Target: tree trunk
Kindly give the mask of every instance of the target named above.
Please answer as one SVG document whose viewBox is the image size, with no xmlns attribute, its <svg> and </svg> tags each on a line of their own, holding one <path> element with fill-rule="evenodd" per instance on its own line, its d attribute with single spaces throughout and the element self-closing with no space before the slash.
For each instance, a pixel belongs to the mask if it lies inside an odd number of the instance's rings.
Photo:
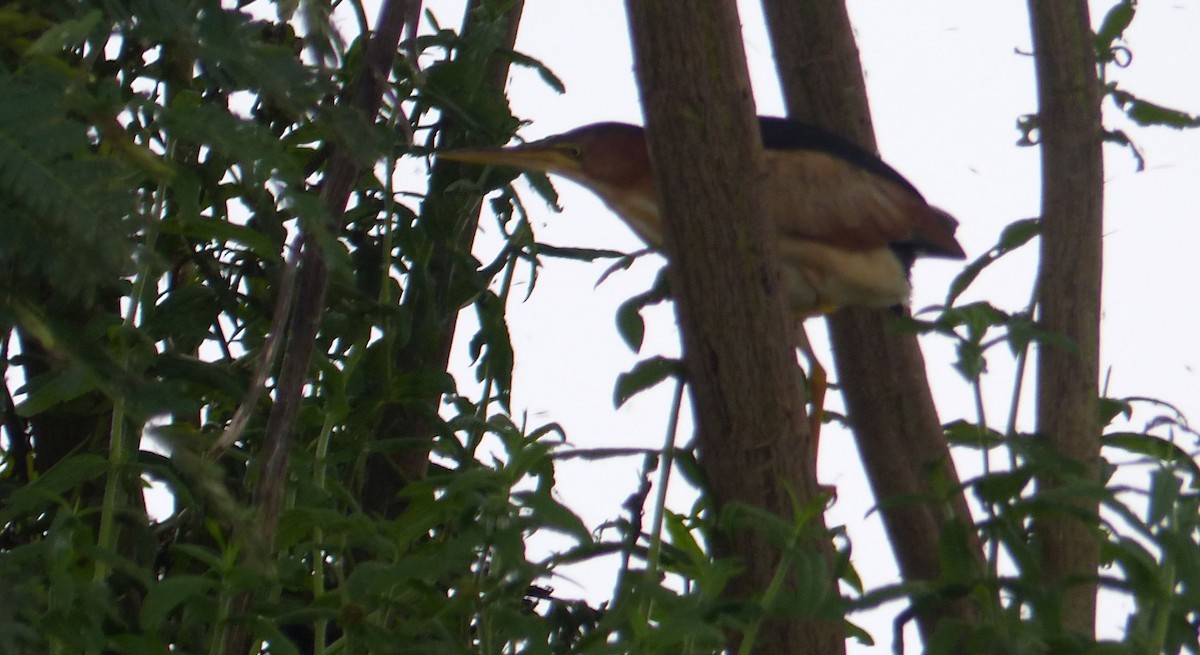
<svg viewBox="0 0 1200 655">
<path fill-rule="evenodd" d="M 1037 295 L 1041 328 L 1065 336 L 1076 346 L 1071 350 L 1042 345 L 1038 349 L 1038 392 L 1037 431 L 1061 455 L 1082 464 L 1088 482 L 1096 482 L 1101 434 L 1098 406 L 1099 338 L 1102 262 L 1103 171 L 1099 85 L 1087 0 L 1061 0 L 1054 2 L 1029 1 L 1039 97 L 1038 132 L 1040 136 L 1043 177 L 1041 256 Z M 1094 524 L 1061 514 L 1037 518 L 1034 525 L 1045 582 L 1065 586 L 1061 617 L 1063 628 L 1089 635 L 1094 634 L 1096 591 L 1094 580 L 1098 569 L 1100 541 Z M 1063 480 L 1043 476 L 1039 481 L 1041 490 L 1056 488 Z M 1096 501 L 1080 500 L 1088 515 L 1097 512 Z"/>
<path fill-rule="evenodd" d="M 960 483 L 934 406 L 922 356 L 916 337 L 887 330 L 884 310 L 847 309 L 828 317 L 839 383 L 846 403 L 848 417 L 902 577 L 907 581 L 936 581 L 943 575 L 939 555 L 939 534 L 949 522 L 957 521 L 969 536 L 970 546 L 981 563 L 983 558 L 965 497 L 958 493 L 946 504 L 890 500 L 926 497 L 937 487 L 953 489 Z M 796 2 L 789 0 L 764 0 L 764 9 L 790 116 L 813 123 L 843 136 L 871 151 L 876 150 L 865 86 L 850 21 L 843 0 Z M 975 607 L 964 600 L 931 606 L 916 614 L 922 636 L 928 640 L 940 618 L 976 621 Z"/>
<path fill-rule="evenodd" d="M 684 357 L 695 414 L 700 459 L 716 509 L 727 516 L 732 504 L 764 508 L 790 523 L 796 506 L 816 496 L 815 447 L 807 428 L 802 381 L 791 344 L 792 320 L 786 306 L 767 198 L 759 190 L 765 166 L 734 0 L 700 3 L 671 3 L 652 0 L 627 0 L 639 84 L 646 112 L 650 155 L 655 168 L 664 222 L 664 243 L 682 336 Z M 765 534 L 742 527 L 720 533 L 713 546 L 715 556 L 739 558 L 745 568 L 726 591 L 731 598 L 759 597 L 769 586 L 782 557 Z M 754 642 L 754 653 L 837 653 L 844 649 L 841 625 L 829 622 L 796 620 L 769 622 Z M 823 538 L 807 547 L 829 551 L 822 520 L 815 520 Z"/>
</svg>

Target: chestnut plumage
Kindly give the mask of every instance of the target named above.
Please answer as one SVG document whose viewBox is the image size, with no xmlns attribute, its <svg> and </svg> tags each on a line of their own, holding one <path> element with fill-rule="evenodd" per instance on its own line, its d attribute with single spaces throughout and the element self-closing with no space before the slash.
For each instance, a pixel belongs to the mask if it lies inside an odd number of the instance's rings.
<svg viewBox="0 0 1200 655">
<path fill-rule="evenodd" d="M 907 304 L 910 294 L 909 269 L 917 257 L 966 258 L 954 235 L 958 221 L 942 210 L 932 207 L 904 177 L 871 153 L 842 138 L 814 126 L 781 118 L 759 117 L 768 171 L 764 189 L 772 195 L 773 221 L 779 233 L 784 278 L 792 310 L 804 315 L 828 312 L 843 306 L 883 307 Z M 652 247 L 661 247 L 661 221 L 654 175 L 650 164 L 643 128 L 625 123 L 597 123 L 534 142 L 506 148 L 444 152 L 439 157 L 464 162 L 501 165 L 559 175 L 575 181 L 598 195 L 635 233 Z"/>
</svg>

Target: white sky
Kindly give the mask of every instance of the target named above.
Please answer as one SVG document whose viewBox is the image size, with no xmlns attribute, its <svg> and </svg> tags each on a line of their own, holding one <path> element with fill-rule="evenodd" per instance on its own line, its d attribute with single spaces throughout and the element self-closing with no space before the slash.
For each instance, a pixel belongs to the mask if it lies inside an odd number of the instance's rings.
<svg viewBox="0 0 1200 655">
<path fill-rule="evenodd" d="M 950 0 L 859 0 L 850 2 L 882 155 L 932 202 L 960 218 L 959 238 L 972 258 L 986 251 L 1009 222 L 1038 214 L 1039 160 L 1035 149 L 1017 147 L 1016 118 L 1036 110 L 1031 46 L 1024 3 Z M 1126 129 L 1146 154 L 1147 170 L 1138 174 L 1128 152 L 1112 145 L 1106 149 L 1107 200 L 1102 368 L 1111 372 L 1109 396 L 1153 396 L 1177 403 L 1192 416 L 1200 416 L 1196 368 L 1200 361 L 1197 243 L 1200 239 L 1200 132 L 1134 127 L 1108 106 L 1106 123 Z M 679 351 L 673 315 L 667 307 L 647 312 L 648 328 L 642 354 L 631 353 L 618 336 L 613 317 L 620 302 L 649 287 L 659 263 L 648 257 L 594 289 L 606 265 L 547 260 L 531 299 L 521 303 L 526 287 L 515 288 L 509 318 L 516 358 L 513 413 L 528 412 L 530 426 L 559 421 L 576 447 L 660 447 L 670 404 L 671 384 L 640 395 L 618 411 L 611 409 L 614 379 L 644 357 Z M 531 140 L 604 119 L 642 123 L 622 2 L 589 0 L 526 0 L 517 49 L 543 61 L 567 84 L 567 94 L 558 96 L 528 70 L 513 71 L 509 93 L 516 115 L 532 122 L 521 134 Z M 1181 0 L 1141 3 L 1128 37 L 1133 66 L 1110 73 L 1125 89 L 1161 104 L 1200 114 L 1200 5 Z M 838 486 L 839 500 L 826 518 L 830 525 L 848 525 L 854 544 L 854 562 L 868 587 L 898 579 L 849 433 L 826 425 L 820 456 L 820 481 Z M 526 196 L 539 242 L 634 251 L 643 246 L 596 198 L 569 182 L 557 180 L 563 214 L 550 213 L 531 193 Z M 603 463 L 563 462 L 558 473 L 559 494 L 594 527 L 615 516 L 636 482 L 640 457 Z M 984 300 L 1015 311 L 1027 302 L 1036 264 L 1035 245 L 986 273 L 964 300 Z M 971 390 L 951 368 L 952 348 L 943 338 L 922 341 L 942 421 L 973 416 Z M 756 2 L 740 3 L 759 114 L 783 114 L 769 48 Z M 1012 364 L 1002 348 L 993 354 L 985 389 L 989 422 L 1002 430 L 1011 394 Z M 555 583 L 559 594 L 603 601 L 611 591 L 611 562 L 571 569 L 571 579 Z M 914 307 L 938 303 L 961 264 L 934 260 L 916 264 Z M 872 633 L 880 647 L 890 647 L 893 606 L 854 618 Z M 1118 599 L 1104 601 L 1100 635 L 1116 638 L 1128 607 Z M 443 25 L 458 24 L 462 1 L 426 2 Z M 485 217 L 479 259 L 489 261 L 497 245 L 495 224 Z M 463 337 L 454 353 L 460 390 L 471 389 Z M 677 483 L 670 496 L 676 510 L 689 508 L 692 494 Z M 964 478 L 979 470 L 978 455 L 958 459 Z M 820 352 L 825 330 L 819 319 L 807 324 Z M 1092 2 L 1094 23 L 1104 15 L 1108 4 Z M 467 339 L 474 326 L 468 311 L 460 328 Z M 905 640 L 913 653 L 919 642 L 911 628 Z M 1132 425 L 1140 428 L 1153 414 L 1141 412 Z M 553 536 L 538 539 L 537 547 L 553 548 Z M 851 643 L 851 652 L 875 652 Z"/>
</svg>

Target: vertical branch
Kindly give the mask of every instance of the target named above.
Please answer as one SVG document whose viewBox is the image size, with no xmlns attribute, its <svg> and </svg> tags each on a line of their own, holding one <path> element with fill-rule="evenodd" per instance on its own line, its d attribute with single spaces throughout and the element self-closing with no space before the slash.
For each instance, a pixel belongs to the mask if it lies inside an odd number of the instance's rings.
<svg viewBox="0 0 1200 655">
<path fill-rule="evenodd" d="M 294 430 L 324 305 L 324 298 L 328 285 L 328 262 L 314 230 L 324 230 L 327 226 L 310 224 L 305 227 L 303 250 L 299 256 L 297 281 L 275 401 L 268 419 L 264 448 L 260 455 L 262 463 L 260 482 L 255 491 L 254 507 L 258 522 L 258 543 L 268 549 L 273 542 L 285 485 L 289 452 L 294 439 Z M 409 3 L 420 0 L 386 0 L 381 9 L 377 27 L 367 46 L 363 68 L 348 91 L 345 102 L 369 118 L 373 118 L 380 108 L 382 91 L 388 77 L 409 12 Z M 349 199 L 352 184 L 361 172 L 349 154 L 338 149 L 332 154 L 321 195 L 324 206 L 331 216 L 341 216 Z"/>
<path fill-rule="evenodd" d="M 482 197 L 479 193 L 449 192 L 449 187 L 462 179 L 461 164 L 438 158 L 434 161 L 429 182 L 429 190 L 421 207 L 420 222 L 436 235 L 427 267 L 415 274 L 424 278 L 410 280 L 404 303 L 413 318 L 413 337 L 396 354 L 392 365 L 396 371 L 443 370 L 447 368 L 460 305 L 448 298 L 449 292 L 474 270 L 464 270 L 456 253 L 470 254 L 477 231 Z M 395 453 L 371 453 L 368 458 L 361 499 L 365 511 L 380 516 L 395 517 L 397 493 L 407 482 L 424 478 L 436 425 L 439 394 L 414 400 L 389 402 L 375 431 L 376 440 L 403 436 L 411 438 L 414 447 Z M 477 33 L 490 31 L 500 37 L 488 59 L 476 94 L 494 94 L 501 106 L 511 60 L 499 53 L 513 50 L 523 9 L 523 0 L 472 0 L 467 6 L 462 33 L 464 42 L 478 43 Z M 438 149 L 477 145 L 482 135 L 455 115 L 444 113 L 439 124 Z M 510 132 L 493 136 L 499 146 L 508 140 Z"/>
<path fill-rule="evenodd" d="M 1038 390 L 1037 431 L 1061 455 L 1082 465 L 1088 481 L 1095 481 L 1099 455 L 1101 430 L 1098 408 L 1099 336 L 1102 263 L 1103 177 L 1100 96 L 1087 0 L 1029 1 L 1037 77 L 1043 185 L 1041 248 L 1041 266 L 1038 279 L 1039 317 L 1044 330 L 1067 336 L 1077 347 L 1073 350 L 1043 346 L 1038 348 Z M 1062 601 L 1062 627 L 1088 635 L 1094 633 L 1096 592 L 1094 581 L 1098 566 L 1100 541 L 1093 526 L 1067 515 L 1041 517 L 1035 524 L 1044 576 L 1049 583 L 1067 585 Z M 1059 486 L 1063 480 L 1044 478 L 1039 481 L 1043 489 Z M 1080 501 L 1089 515 L 1097 510 L 1096 501 Z"/>
<path fill-rule="evenodd" d="M 934 405 L 917 336 L 887 330 L 885 311 L 847 308 L 828 318 L 838 377 L 848 410 L 847 414 L 895 556 L 905 581 L 936 581 L 943 575 L 939 555 L 939 534 L 948 521 L 957 521 L 972 538 L 972 549 L 982 561 L 968 505 L 961 494 L 954 495 L 947 508 L 937 503 L 888 502 L 893 499 L 927 497 L 936 487 L 954 489 L 960 483 Z M 812 122 L 843 136 L 872 151 L 876 149 L 867 97 L 853 32 L 843 0 L 796 2 L 789 0 L 763 0 L 763 5 L 790 116 Z M 975 621 L 975 610 L 966 601 L 927 607 L 916 613 L 921 634 L 928 640 L 940 618 Z M 942 485 L 933 484 L 935 475 L 941 478 Z"/>
<path fill-rule="evenodd" d="M 763 508 L 791 522 L 795 506 L 816 496 L 815 448 L 806 424 L 803 388 L 791 343 L 792 320 L 786 310 L 768 198 L 759 189 L 766 171 L 734 0 L 703 3 L 670 3 L 651 0 L 627 0 L 639 84 L 647 118 L 647 136 L 664 218 L 664 242 L 682 337 L 685 363 L 695 413 L 700 459 L 718 513 L 738 504 Z M 760 596 L 771 584 L 782 556 L 765 535 L 741 527 L 718 535 L 713 545 L 715 556 L 740 558 L 745 568 L 726 592 L 736 598 Z M 837 653 L 844 648 L 840 626 L 826 622 L 794 620 L 768 624 L 753 646 L 756 653 Z"/>
<path fill-rule="evenodd" d="M 286 485 L 289 456 L 295 437 L 294 432 L 324 306 L 324 299 L 328 284 L 328 265 L 319 234 L 329 227 L 314 220 L 302 224 L 303 247 L 296 260 L 286 264 L 297 267 L 296 280 L 274 404 L 268 419 L 263 449 L 259 455 L 261 466 L 253 500 L 254 524 L 250 529 L 254 534 L 242 535 L 247 544 L 250 558 L 267 557 L 273 546 Z M 421 0 L 386 0 L 381 7 L 377 27 L 367 46 L 362 69 L 341 100 L 370 119 L 376 116 L 382 101 L 382 95 L 410 10 L 409 4 Z M 349 154 L 335 147 L 324 177 L 320 198 L 329 216 L 340 217 L 345 210 L 353 183 L 361 171 Z M 219 641 L 222 653 L 246 653 L 252 644 L 249 630 L 243 624 L 223 625 Z M 251 602 L 252 591 L 233 599 L 231 617 L 244 612 Z M 286 306 L 286 299 L 281 299 L 279 307 Z M 254 565 L 267 566 L 260 561 Z"/>
</svg>

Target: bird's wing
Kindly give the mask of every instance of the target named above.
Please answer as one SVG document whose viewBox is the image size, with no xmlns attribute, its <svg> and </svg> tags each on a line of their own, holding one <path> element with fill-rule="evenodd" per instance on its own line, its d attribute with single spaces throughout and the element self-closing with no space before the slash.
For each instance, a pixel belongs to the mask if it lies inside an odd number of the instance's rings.
<svg viewBox="0 0 1200 655">
<path fill-rule="evenodd" d="M 776 204 L 773 211 L 782 236 L 789 236 L 854 251 L 866 251 L 890 247 L 904 247 L 919 255 L 961 258 L 965 256 L 953 234 L 958 222 L 944 212 L 928 205 L 923 198 L 897 175 L 898 181 L 869 170 L 832 154 L 817 149 L 767 150 L 770 192 Z"/>
</svg>

